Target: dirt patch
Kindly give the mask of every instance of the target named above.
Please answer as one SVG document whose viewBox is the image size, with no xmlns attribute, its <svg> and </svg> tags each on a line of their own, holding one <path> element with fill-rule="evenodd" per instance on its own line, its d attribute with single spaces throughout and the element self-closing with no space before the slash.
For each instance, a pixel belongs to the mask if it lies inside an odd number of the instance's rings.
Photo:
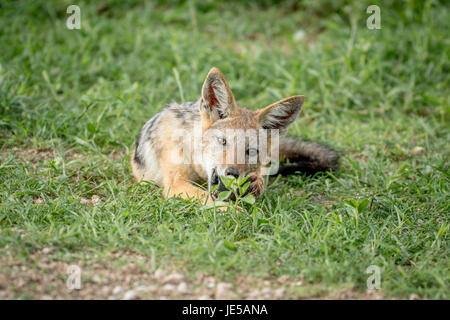
<svg viewBox="0 0 450 320">
<path fill-rule="evenodd" d="M 51 148 L 19 148 L 15 147 L 8 150 L 3 150 L 0 155 L 0 159 L 6 159 L 10 157 L 14 157 L 14 160 L 36 164 L 42 161 L 52 160 L 56 158 L 55 150 Z M 69 151 L 64 155 L 65 160 L 71 160 L 82 157 L 82 154 L 74 151 Z"/>
<path fill-rule="evenodd" d="M 27 149 L 24 149 L 14 148 L 5 154 L 8 156 L 14 156 L 15 159 L 22 160 L 33 163 L 34 164 L 38 163 L 39 161 L 43 161 L 47 159 L 52 158 L 54 154 L 52 149 L 50 148 Z"/>
<path fill-rule="evenodd" d="M 48 147 L 40 148 L 22 148 L 14 147 L 14 148 L 2 150 L 0 153 L 0 159 L 7 159 L 12 157 L 17 161 L 21 161 L 36 164 L 42 161 L 54 160 L 60 155 L 53 149 Z M 84 158 L 86 156 L 81 153 L 77 152 L 73 150 L 68 150 L 64 152 L 64 160 L 67 161 Z M 114 151 L 104 155 L 112 160 L 117 161 L 128 155 L 125 151 Z M 90 158 L 94 158 L 95 156 L 90 155 Z"/>
<path fill-rule="evenodd" d="M 19 261 L 13 257 L 11 252 L 0 254 L 0 299 L 16 299 L 20 298 L 31 299 L 298 299 L 311 298 L 354 299 L 381 299 L 385 298 L 378 291 L 362 293 L 347 289 L 324 295 L 322 289 L 306 284 L 301 280 L 286 275 L 278 278 L 258 278 L 245 275 L 241 275 L 231 282 L 227 282 L 212 276 L 200 273 L 189 275 L 168 269 L 158 268 L 149 272 L 148 267 L 152 265 L 151 258 L 131 251 L 120 251 L 94 261 L 80 259 L 80 263 L 74 263 L 53 259 L 52 248 L 43 248 L 33 252 L 25 261 Z M 78 273 L 80 281 L 77 283 Z"/>
</svg>

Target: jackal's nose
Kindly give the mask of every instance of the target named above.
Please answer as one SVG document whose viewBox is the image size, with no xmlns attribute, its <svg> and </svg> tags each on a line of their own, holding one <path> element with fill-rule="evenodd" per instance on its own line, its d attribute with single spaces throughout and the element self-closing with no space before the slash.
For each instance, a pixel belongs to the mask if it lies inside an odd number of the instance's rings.
<svg viewBox="0 0 450 320">
<path fill-rule="evenodd" d="M 235 168 L 231 167 L 230 167 L 225 170 L 225 175 L 228 176 L 230 175 L 235 177 L 236 178 L 240 177 L 239 176 L 239 170 Z"/>
</svg>

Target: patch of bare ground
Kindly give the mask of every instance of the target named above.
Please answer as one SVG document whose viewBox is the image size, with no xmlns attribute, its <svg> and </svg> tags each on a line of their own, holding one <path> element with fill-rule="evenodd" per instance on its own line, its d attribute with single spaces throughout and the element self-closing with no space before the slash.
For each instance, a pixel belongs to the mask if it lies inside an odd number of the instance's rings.
<svg viewBox="0 0 450 320">
<path fill-rule="evenodd" d="M 41 161 L 47 161 L 56 159 L 58 155 L 54 149 L 48 147 L 40 148 L 21 148 L 16 147 L 9 149 L 4 149 L 0 154 L 0 159 L 4 160 L 12 157 L 16 160 L 36 164 Z M 67 161 L 81 159 L 85 156 L 81 153 L 77 152 L 73 150 L 70 150 L 64 153 L 64 160 Z M 118 161 L 127 155 L 125 151 L 115 151 L 104 155 L 114 161 Z M 94 158 L 93 155 L 89 157 Z"/>
<path fill-rule="evenodd" d="M 17 161 L 28 162 L 33 164 L 37 164 L 38 162 L 52 160 L 56 158 L 55 150 L 47 147 L 43 148 L 19 148 L 15 147 L 8 150 L 3 150 L 0 155 L 0 159 L 4 160 L 13 157 Z M 74 151 L 70 151 L 65 154 L 65 160 L 71 160 L 82 157 L 82 154 Z"/>
<path fill-rule="evenodd" d="M 151 268 L 152 262 L 149 257 L 132 251 L 118 251 L 110 254 L 106 257 L 97 259 L 82 259 L 78 262 L 67 262 L 60 258 L 55 260 L 52 248 L 43 248 L 34 251 L 25 261 L 18 260 L 9 252 L 0 253 L 0 299 L 15 299 L 19 298 L 34 299 L 303 299 L 314 298 L 337 299 L 384 299 L 383 295 L 377 291 L 373 292 L 359 292 L 349 289 L 328 293 L 310 284 L 305 284 L 303 280 L 284 275 L 278 278 L 270 277 L 256 277 L 245 275 L 240 275 L 233 281 L 225 281 L 216 277 L 200 273 L 188 275 L 169 268 Z M 80 289 L 69 290 L 67 283 L 76 284 L 69 279 L 70 266 L 76 266 L 80 268 Z"/>
</svg>

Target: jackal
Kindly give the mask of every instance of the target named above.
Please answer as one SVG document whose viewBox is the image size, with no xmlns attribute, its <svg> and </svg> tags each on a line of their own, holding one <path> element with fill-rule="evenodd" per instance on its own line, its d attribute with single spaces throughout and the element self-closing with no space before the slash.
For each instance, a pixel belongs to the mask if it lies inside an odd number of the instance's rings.
<svg viewBox="0 0 450 320">
<path fill-rule="evenodd" d="M 139 133 L 131 158 L 131 167 L 135 179 L 153 181 L 164 188 L 164 197 L 180 196 L 184 198 L 196 198 L 212 204 L 219 192 L 224 188 L 220 176 L 248 177 L 251 186 L 246 190 L 258 198 L 264 193 L 264 169 L 280 160 L 279 174 L 292 174 L 300 171 L 308 174 L 337 168 L 338 160 L 337 152 L 326 146 L 289 137 L 283 135 L 299 114 L 305 99 L 302 95 L 289 97 L 256 111 L 238 107 L 224 75 L 216 68 L 211 68 L 202 87 L 201 96 L 197 101 L 180 104 L 171 103 L 145 123 Z M 208 191 L 194 185 L 194 183 L 207 183 Z M 258 134 L 248 135 L 248 132 L 266 133 L 265 138 Z M 263 150 L 267 155 L 265 162 L 260 156 Z M 216 184 L 220 186 L 214 192 L 210 192 Z"/>
</svg>

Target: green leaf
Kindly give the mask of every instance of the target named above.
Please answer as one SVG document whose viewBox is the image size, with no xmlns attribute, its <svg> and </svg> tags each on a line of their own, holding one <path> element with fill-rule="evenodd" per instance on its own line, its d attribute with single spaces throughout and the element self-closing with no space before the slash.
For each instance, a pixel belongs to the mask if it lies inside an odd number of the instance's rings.
<svg viewBox="0 0 450 320">
<path fill-rule="evenodd" d="M 255 202 L 255 197 L 251 194 L 250 194 L 246 195 L 246 196 L 242 198 L 242 202 L 243 201 L 251 205 L 253 205 Z"/>
<path fill-rule="evenodd" d="M 87 131 L 88 129 L 89 133 L 94 134 L 96 133 L 96 129 L 95 125 L 90 122 L 87 125 Z"/>
<path fill-rule="evenodd" d="M 360 213 L 362 213 L 366 208 L 369 203 L 369 200 L 368 199 L 364 199 L 358 204 L 357 211 Z"/>
<path fill-rule="evenodd" d="M 208 209 L 220 207 L 227 207 L 230 205 L 226 202 L 222 201 L 214 201 L 214 203 L 212 204 L 206 205 L 205 208 Z"/>
<path fill-rule="evenodd" d="M 245 193 L 249 187 L 250 186 L 250 182 L 248 182 L 244 184 L 239 186 L 239 192 L 241 195 L 245 194 Z"/>
<path fill-rule="evenodd" d="M 218 198 L 219 201 L 223 201 L 227 200 L 230 196 L 231 195 L 231 191 L 223 191 L 219 193 Z"/>
<path fill-rule="evenodd" d="M 237 249 L 236 245 L 232 242 L 226 239 L 224 241 L 224 246 L 229 249 L 233 251 L 236 251 Z"/>
<path fill-rule="evenodd" d="M 344 200 L 345 203 L 354 208 L 358 208 L 358 203 L 353 199 L 349 199 L 351 200 Z"/>
<path fill-rule="evenodd" d="M 210 192 L 212 193 L 213 192 L 217 189 L 218 189 L 219 185 L 217 184 L 212 187 Z"/>
<path fill-rule="evenodd" d="M 218 177 L 220 178 L 224 186 L 228 189 L 230 189 L 231 188 L 233 183 L 234 183 L 236 179 L 232 176 L 222 176 Z"/>
</svg>

